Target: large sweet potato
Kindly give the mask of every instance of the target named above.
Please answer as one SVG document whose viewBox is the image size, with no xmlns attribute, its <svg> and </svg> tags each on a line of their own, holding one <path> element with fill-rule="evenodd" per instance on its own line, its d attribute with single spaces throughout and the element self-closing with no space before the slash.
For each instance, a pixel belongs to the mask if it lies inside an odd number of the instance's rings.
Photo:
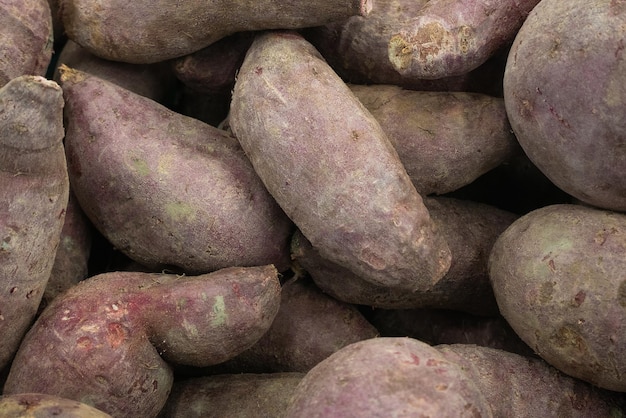
<svg viewBox="0 0 626 418">
<path fill-rule="evenodd" d="M 40 76 L 22 76 L 12 80 L 0 89 L 0 202 L 0 306 L 0 369 L 4 368 L 17 349 L 20 341 L 35 316 L 52 269 L 63 225 L 69 192 L 67 167 L 63 147 L 63 99 L 61 90 L 57 84 Z"/>
<path fill-rule="evenodd" d="M 491 253 L 489 272 L 498 304 L 503 315 L 521 338 L 546 361 L 565 373 L 610 390 L 626 392 L 626 335 L 624 331 L 626 324 L 626 215 L 577 205 L 564 204 L 547 206 L 533 211 L 515 221 L 497 240 Z"/>
<path fill-rule="evenodd" d="M 154 269 L 169 267 L 197 274 L 231 266 L 247 266 L 274 264 L 282 271 L 289 265 L 288 243 L 293 225 L 267 191 L 235 138 L 226 132 L 189 117 L 178 114 L 153 101 L 91 75 L 65 67 L 60 78 L 66 101 L 66 134 L 65 143 L 72 188 L 81 206 L 91 221 L 110 242 L 132 259 Z"/>
<path fill-rule="evenodd" d="M 623 44 L 626 34 L 626 8 L 623 2 L 614 0 L 572 1 L 547 0 L 541 2 L 531 13 L 518 33 L 511 49 L 503 81 L 505 103 L 512 127 L 522 147 L 536 166 L 561 189 L 585 203 L 617 211 L 626 211 L 626 105 L 626 49 Z"/>
<path fill-rule="evenodd" d="M 267 29 L 294 29 L 319 25 L 357 15 L 366 15 L 371 7 L 370 2 L 365 0 L 329 0 L 310 2 L 265 0 L 261 1 L 214 1 L 210 3 L 200 0 L 189 0 L 173 2 L 166 0 L 153 1 L 149 0 L 128 2 L 124 0 L 115 0 L 104 2 L 97 0 L 59 0 L 63 23 L 68 37 L 102 58 L 133 63 L 144 63 L 157 62 L 185 55 L 201 49 L 224 37 L 237 32 Z"/>
<path fill-rule="evenodd" d="M 410 291 L 431 288 L 448 270 L 450 263 L 450 250 L 437 229 L 391 143 L 377 122 L 309 42 L 294 32 L 276 31 L 258 35 L 248 52 L 235 83 L 231 107 L 230 126 L 268 190 L 285 212 L 323 256 L 347 268 L 372 283 Z"/>
<path fill-rule="evenodd" d="M 202 367 L 222 362 L 248 348 L 266 332 L 278 310 L 280 302 L 280 286 L 275 267 L 269 266 L 244 268 L 227 268 L 206 275 L 181 277 L 176 275 L 132 272 L 114 272 L 95 276 L 83 281 L 55 299 L 42 313 L 25 337 L 13 362 L 4 387 L 4 394 L 27 392 L 45 393 L 79 401 L 95 407 L 116 417 L 154 417 L 163 406 L 171 389 L 173 374 L 168 362 Z"/>
</svg>

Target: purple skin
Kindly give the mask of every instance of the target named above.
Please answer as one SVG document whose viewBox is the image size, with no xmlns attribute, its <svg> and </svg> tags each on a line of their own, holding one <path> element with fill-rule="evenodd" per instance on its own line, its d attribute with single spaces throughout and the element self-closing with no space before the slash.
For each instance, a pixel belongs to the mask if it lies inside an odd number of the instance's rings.
<svg viewBox="0 0 626 418">
<path fill-rule="evenodd" d="M 131 5 L 125 0 L 110 0 L 104 3 L 98 0 L 60 0 L 60 10 L 67 36 L 96 55 L 109 60 L 133 63 L 150 63 L 159 62 L 186 55 L 202 49 L 227 36 L 240 32 L 270 29 L 296 29 L 321 25 L 356 15 L 367 16 L 372 6 L 369 0 L 331 0 L 310 2 L 265 0 L 212 1 L 209 8 L 204 0 L 188 0 L 181 3 L 168 0 L 136 0 Z"/>
<path fill-rule="evenodd" d="M 96 77 L 66 67 L 62 70 L 61 81 L 66 101 L 65 116 L 67 123 L 65 143 L 73 191 L 85 213 L 94 225 L 116 248 L 135 261 L 155 270 L 167 268 L 193 274 L 204 273 L 231 266 L 249 266 L 273 264 L 282 272 L 290 265 L 288 246 L 293 225 L 265 188 L 235 138 L 226 132 L 189 117 L 178 114 L 153 101 Z"/>
<path fill-rule="evenodd" d="M 50 63 L 53 51 L 53 32 L 51 11 L 47 0 L 0 0 L 0 7 L 0 64 L 0 88 L 12 79 L 24 75 L 45 75 L 47 68 Z"/>
<path fill-rule="evenodd" d="M 489 274 L 501 313 L 520 337 L 543 359 L 565 373 L 609 390 L 626 392 L 626 365 L 622 360 L 626 351 L 626 339 L 623 331 L 626 326 L 626 282 L 623 277 L 626 266 L 626 215 L 573 204 L 550 205 L 533 211 L 515 221 L 496 241 L 489 259 Z"/>
<path fill-rule="evenodd" d="M 3 203 L 0 207 L 0 336 L 0 369 L 6 367 L 35 316 L 51 272 L 64 221 L 69 191 L 68 173 L 63 147 L 63 100 L 61 88 L 54 82 L 39 76 L 19 76 L 0 88 L 0 199 Z"/>
<path fill-rule="evenodd" d="M 184 276 L 131 272 L 105 273 L 83 281 L 54 300 L 42 313 L 24 339 L 12 365 L 4 387 L 4 394 L 33 392 L 50 394 L 86 403 L 117 417 L 154 417 L 163 406 L 171 389 L 173 374 L 168 362 L 201 367 L 223 362 L 251 346 L 266 332 L 278 310 L 280 302 L 280 285 L 275 267 L 270 266 L 231 268 L 200 276 Z"/>
<path fill-rule="evenodd" d="M 268 190 L 286 213 L 323 256 L 361 276 L 370 283 L 408 291 L 431 288 L 449 270 L 450 252 L 406 172 L 395 150 L 380 126 L 308 41 L 294 32 L 268 32 L 257 37 L 248 52 L 235 85 L 231 107 L 230 126 Z"/>
</svg>

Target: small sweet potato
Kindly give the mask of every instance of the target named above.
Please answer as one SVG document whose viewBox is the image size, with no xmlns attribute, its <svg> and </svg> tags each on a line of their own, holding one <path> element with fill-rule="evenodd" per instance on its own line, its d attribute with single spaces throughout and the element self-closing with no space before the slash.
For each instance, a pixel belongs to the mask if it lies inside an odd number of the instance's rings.
<svg viewBox="0 0 626 418">
<path fill-rule="evenodd" d="M 305 373 L 277 373 L 257 374 L 247 373 L 206 376 L 183 380 L 175 381 L 170 395 L 159 417 L 164 418 L 218 418 L 222 417 L 237 418 L 281 418 L 291 402 L 292 395 Z"/>
<path fill-rule="evenodd" d="M 62 398 L 56 396 L 39 393 L 19 393 L 21 394 L 7 395 L 0 396 L 0 415 L 4 418 L 45 418 L 49 417 L 76 418 L 112 418 L 110 415 L 78 401 Z"/>
<path fill-rule="evenodd" d="M 226 267 L 273 264 L 283 272 L 290 264 L 288 245 L 293 225 L 265 188 L 236 139 L 225 131 L 174 112 L 155 102 L 114 84 L 83 72 L 62 67 L 61 81 L 66 101 L 66 131 L 65 144 L 72 188 L 83 210 L 94 225 L 109 241 L 130 258 L 152 269 L 168 268 L 193 274 L 204 273 Z"/>
<path fill-rule="evenodd" d="M 353 85 L 350 89 L 380 124 L 394 146 L 416 189 L 423 195 L 448 193 L 468 184 L 483 174 L 507 161 L 521 151 L 508 121 L 503 99 L 476 93 L 460 92 L 435 92 L 413 91 L 390 85 Z"/>
<path fill-rule="evenodd" d="M 533 350 L 549 363 L 565 373 L 609 390 L 626 392 L 626 363 L 624 359 L 626 340 L 624 329 L 626 325 L 626 282 L 624 274 L 626 270 L 626 215 L 578 205 L 564 204 L 544 207 L 528 213 L 511 224 L 498 239 L 493 247 L 489 263 L 489 274 L 500 310 L 515 331 Z"/>
<path fill-rule="evenodd" d="M 64 221 L 69 192 L 68 172 L 63 147 L 63 98 L 61 90 L 57 84 L 42 77 L 25 75 L 13 79 L 0 89 L 0 202 L 0 267 L 0 361 L 0 370 L 6 366 L 17 349 L 21 339 L 31 324 L 41 300 L 52 269 Z"/>
<path fill-rule="evenodd" d="M 489 280 L 487 267 L 488 259 L 492 246 L 497 238 L 518 216 L 491 206 L 463 200 L 441 197 L 428 197 L 423 200 L 432 218 L 436 222 L 452 253 L 452 261 L 450 269 L 442 279 L 430 289 L 421 291 L 408 292 L 370 283 L 339 265 L 322 256 L 298 230 L 292 238 L 292 257 L 303 269 L 309 273 L 315 282 L 323 291 L 340 300 L 350 303 L 390 309 L 433 308 L 457 310 L 484 315 L 496 314 L 498 309 Z"/>
<path fill-rule="evenodd" d="M 93 406 L 116 417 L 155 417 L 166 402 L 173 380 L 173 372 L 167 362 L 203 367 L 225 361 L 251 346 L 266 332 L 278 310 L 280 302 L 280 284 L 274 266 L 255 267 L 223 269 L 206 275 L 186 276 L 132 272 L 107 273 L 86 279 L 55 299 L 41 314 L 24 339 L 11 366 L 4 388 L 5 395 L 26 392 L 45 393 L 79 401 Z"/>
<path fill-rule="evenodd" d="M 321 255 L 354 272 L 370 283 L 409 291 L 430 289 L 448 270 L 450 263 L 450 250 L 437 229 L 391 143 L 376 120 L 363 106 L 346 85 L 324 60 L 316 49 L 300 35 L 289 31 L 275 31 L 260 34 L 249 49 L 235 84 L 229 121 L 230 127 L 250 159 L 256 171 L 273 197 Z"/>
<path fill-rule="evenodd" d="M 557 0 L 547 0 L 540 3 L 530 14 L 519 31 L 511 48 L 503 81 L 505 104 L 512 127 L 522 147 L 533 162 L 550 180 L 564 191 L 585 203 L 606 209 L 626 212 L 626 108 L 626 49 L 623 42 L 626 37 L 626 9 L 622 1 L 602 0 L 565 2 Z"/>
<path fill-rule="evenodd" d="M 13 79 L 23 75 L 35 75 L 44 76 L 51 60 L 53 49 L 53 32 L 51 11 L 47 0 L 0 0 L 0 88 Z"/>
<path fill-rule="evenodd" d="M 408 338 L 388 338 L 382 337 L 367 340 L 348 345 L 320 363 L 305 375 L 295 390 L 292 403 L 285 414 L 286 418 L 335 417 L 351 418 L 367 417 L 490 417 L 489 406 L 484 395 L 479 391 L 477 383 L 459 365 L 446 359 L 442 353 L 435 348 L 417 340 Z"/>
<path fill-rule="evenodd" d="M 234 2 L 228 1 L 214 1 L 209 4 L 200 0 L 188 0 L 181 2 L 142 0 L 129 3 L 124 0 L 111 0 L 103 3 L 98 0 L 59 0 L 63 23 L 68 37 L 98 56 L 107 59 L 132 63 L 154 63 L 182 56 L 199 50 L 227 36 L 238 32 L 268 29 L 295 29 L 319 25 L 355 15 L 366 15 L 371 7 L 370 2 L 365 0 L 328 0 L 305 3 L 290 1 L 262 0 Z"/>
</svg>

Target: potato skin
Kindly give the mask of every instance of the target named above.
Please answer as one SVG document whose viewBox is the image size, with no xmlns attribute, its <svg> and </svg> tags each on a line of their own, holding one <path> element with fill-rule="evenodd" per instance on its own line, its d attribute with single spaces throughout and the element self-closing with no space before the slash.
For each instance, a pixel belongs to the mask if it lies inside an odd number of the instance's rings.
<svg viewBox="0 0 626 418">
<path fill-rule="evenodd" d="M 268 190 L 290 218 L 322 255 L 358 274 L 371 283 L 412 291 L 432 287 L 448 270 L 450 262 L 449 248 L 435 226 L 390 142 L 376 121 L 309 42 L 294 32 L 276 31 L 259 35 L 249 50 L 235 84 L 231 106 L 230 126 Z"/>
<path fill-rule="evenodd" d="M 304 376 L 295 391 L 292 403 L 286 413 L 285 418 L 338 417 L 438 417 L 448 416 L 465 417 L 491 417 L 488 405 L 475 384 L 456 363 L 447 360 L 437 349 L 417 340 L 406 338 L 381 338 L 367 340 L 348 345 L 321 362 Z"/>
<path fill-rule="evenodd" d="M 517 334 L 546 361 L 563 372 L 609 390 L 626 392 L 626 364 L 623 360 L 626 346 L 623 329 L 626 325 L 626 282 L 623 277 L 626 266 L 626 215 L 578 205 L 565 204 L 549 206 L 532 211 L 514 222 L 498 239 L 493 248 L 489 263 L 489 274 L 500 310 Z"/>
<path fill-rule="evenodd" d="M 86 403 L 117 417 L 155 417 L 166 402 L 173 380 L 173 374 L 168 362 L 202 367 L 222 362 L 248 348 L 266 332 L 278 310 L 280 302 L 280 284 L 274 266 L 244 268 L 233 267 L 198 276 L 184 276 L 130 272 L 105 273 L 83 281 L 55 299 L 42 313 L 25 337 L 11 366 L 4 388 L 5 395 L 26 392 L 48 393 Z"/>
<path fill-rule="evenodd" d="M 69 184 L 67 166 L 63 148 L 63 99 L 61 90 L 57 83 L 47 80 L 40 76 L 25 75 L 13 79 L 0 89 L 0 189 L 0 253 L 0 346 L 0 370 L 7 365 L 35 316 L 52 269 L 64 221 L 69 192 Z"/>
<path fill-rule="evenodd" d="M 424 195 L 449 193 L 472 182 L 480 176 L 509 160 L 517 153 L 521 151 L 508 121 L 503 99 L 477 93 L 459 92 L 436 92 L 414 91 L 390 85 L 352 85 L 351 90 L 380 124 L 395 148 L 414 185 L 420 194 Z"/>
<path fill-rule="evenodd" d="M 235 138 L 227 132 L 174 112 L 155 102 L 97 77 L 65 67 L 61 80 L 66 100 L 66 131 L 65 145 L 72 188 L 82 208 L 95 227 L 119 250 L 135 261 L 157 271 L 166 268 L 191 274 L 200 274 L 231 266 L 250 266 L 273 264 L 281 271 L 286 270 L 290 264 L 288 245 L 293 225 L 267 191 Z"/>
<path fill-rule="evenodd" d="M 541 2 L 530 14 L 517 35 L 511 48 L 504 76 L 504 98 L 511 125 L 522 147 L 533 162 L 552 182 L 574 197 L 590 205 L 617 211 L 626 211 L 626 148 L 625 143 L 626 115 L 626 52 L 623 44 L 626 33 L 626 9 L 621 1 L 601 0 L 564 2 L 557 0 L 547 0 Z"/>
<path fill-rule="evenodd" d="M 98 410 L 90 406 L 76 401 L 55 396 L 39 393 L 21 393 L 12 395 L 4 395 L 0 396 L 0 416 L 7 418 L 47 418 L 57 416 L 67 418 L 112 418 L 111 415 Z"/>
</svg>

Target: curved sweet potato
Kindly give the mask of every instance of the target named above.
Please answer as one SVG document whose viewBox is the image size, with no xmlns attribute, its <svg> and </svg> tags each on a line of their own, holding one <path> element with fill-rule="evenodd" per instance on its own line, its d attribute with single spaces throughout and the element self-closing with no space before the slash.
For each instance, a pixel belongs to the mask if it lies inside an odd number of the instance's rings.
<svg viewBox="0 0 626 418">
<path fill-rule="evenodd" d="M 259 35 L 248 51 L 235 85 L 231 107 L 230 126 L 268 190 L 290 218 L 324 257 L 347 268 L 371 283 L 411 291 L 431 288 L 448 270 L 450 263 L 449 248 L 435 226 L 390 142 L 376 121 L 323 59 L 315 48 L 301 36 L 293 32 L 277 31 Z"/>
<path fill-rule="evenodd" d="M 12 364 L 4 388 L 5 395 L 26 392 L 44 393 L 76 400 L 93 406 L 116 417 L 155 417 L 166 402 L 173 380 L 172 370 L 167 362 L 203 367 L 225 361 L 251 346 L 266 332 L 278 310 L 280 302 L 280 284 L 274 266 L 244 268 L 229 268 L 196 277 L 132 272 L 107 273 L 86 279 L 55 299 L 41 314 L 24 339 Z"/>
<path fill-rule="evenodd" d="M 0 336 L 0 369 L 4 368 L 17 349 L 21 339 L 31 324 L 41 300 L 52 269 L 64 221 L 69 192 L 69 185 L 66 161 L 63 148 L 63 96 L 60 88 L 55 82 L 47 80 L 40 76 L 22 76 L 12 80 L 0 89 L 0 199 L 3 203 L 0 207 Z"/>
</svg>

